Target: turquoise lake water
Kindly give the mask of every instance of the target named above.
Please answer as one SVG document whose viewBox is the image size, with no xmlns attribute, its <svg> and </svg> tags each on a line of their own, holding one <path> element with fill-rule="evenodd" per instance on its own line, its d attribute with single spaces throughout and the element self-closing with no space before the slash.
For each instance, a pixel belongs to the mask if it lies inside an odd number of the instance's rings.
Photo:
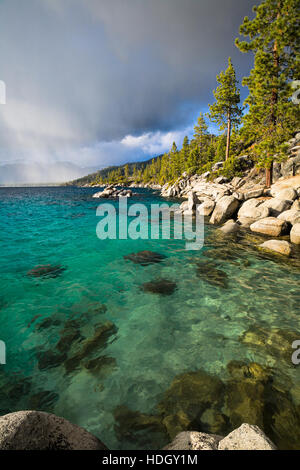
<svg viewBox="0 0 300 470">
<path fill-rule="evenodd" d="M 187 251 L 183 240 L 99 240 L 96 235 L 98 200 L 92 198 L 95 188 L 59 188 L 0 188 L 0 339 L 6 343 L 7 363 L 0 366 L 0 414 L 23 409 L 38 409 L 54 413 L 84 427 L 102 439 L 110 449 L 153 448 L 164 445 L 173 437 L 148 417 L 158 415 L 158 404 L 164 402 L 166 394 L 178 376 L 201 370 L 208 376 L 223 381 L 219 399 L 209 399 L 201 406 L 193 424 L 198 430 L 228 432 L 245 420 L 257 421 L 282 449 L 288 439 L 292 448 L 300 448 L 300 368 L 291 363 L 291 341 L 300 337 L 299 255 L 290 261 L 264 254 L 254 247 L 255 238 L 247 232 L 234 238 L 222 236 L 215 227 L 205 226 L 205 247 L 198 251 Z M 166 256 L 161 262 L 147 265 L 136 264 L 123 257 L 146 249 Z M 244 365 L 237 363 L 234 374 L 229 372 L 231 361 L 259 364 L 268 378 L 259 379 L 257 374 L 239 377 Z M 151 292 L 143 284 L 164 279 L 174 283 L 176 288 L 169 296 Z M 53 277 L 36 277 L 27 275 L 36 265 L 50 265 L 64 267 Z M 139 189 L 139 195 L 131 199 L 127 204 L 165 202 L 155 193 Z M 174 411 L 181 399 L 186 414 L 188 393 L 183 386 L 183 393 L 175 394 Z M 97 338 L 97 332 L 104 324 L 108 332 Z M 76 360 L 78 351 L 87 356 Z M 185 417 L 180 422 L 184 430 Z M 163 422 L 166 414 L 158 419 Z"/>
</svg>

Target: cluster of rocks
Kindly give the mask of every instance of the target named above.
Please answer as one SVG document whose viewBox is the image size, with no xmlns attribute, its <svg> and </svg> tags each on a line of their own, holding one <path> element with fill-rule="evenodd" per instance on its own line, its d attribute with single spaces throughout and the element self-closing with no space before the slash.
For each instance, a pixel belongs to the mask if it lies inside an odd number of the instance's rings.
<svg viewBox="0 0 300 470">
<path fill-rule="evenodd" d="M 93 198 L 110 198 L 127 197 L 131 197 L 133 194 L 131 190 L 122 188 L 117 188 L 113 185 L 107 185 L 104 190 L 96 193 L 93 196 Z"/>
<path fill-rule="evenodd" d="M 158 184 L 150 183 L 140 183 L 132 182 L 130 185 L 130 187 L 137 188 L 143 188 L 157 190 L 161 190 L 162 188 L 162 186 Z"/>
<path fill-rule="evenodd" d="M 160 193 L 165 197 L 179 197 L 188 199 L 179 206 L 183 214 L 194 214 L 198 211 L 205 216 L 210 218 L 210 223 L 216 225 L 222 225 L 221 229 L 225 234 L 234 233 L 242 229 L 250 229 L 250 231 L 277 239 L 269 240 L 262 244 L 261 248 L 271 250 L 286 255 L 290 255 L 292 251 L 292 244 L 300 245 L 300 133 L 298 132 L 289 142 L 289 157 L 284 163 L 274 163 L 274 183 L 269 189 L 264 186 L 265 177 L 263 169 L 252 168 L 247 170 L 242 177 L 235 177 L 230 181 L 221 175 L 212 181 L 207 181 L 212 176 L 210 172 L 199 175 L 189 176 L 186 172 L 173 186 L 165 185 Z M 216 171 L 222 167 L 223 162 L 219 162 L 214 165 L 212 172 Z M 288 240 L 278 240 L 277 237 L 284 237 L 289 236 Z M 241 157 L 247 164 L 247 155 Z"/>
<path fill-rule="evenodd" d="M 33 411 L 20 411 L 0 417 L 0 450 L 96 450 L 101 451 L 110 450 L 99 439 L 81 427 L 73 424 L 61 417 L 43 412 Z M 244 424 L 224 438 L 217 435 L 211 435 L 199 432 L 182 432 L 167 446 L 162 450 L 276 450 L 275 446 L 257 426 Z"/>
<path fill-rule="evenodd" d="M 221 229 L 225 234 L 234 233 L 242 229 L 249 229 L 253 232 L 271 237 L 278 237 L 289 235 L 290 240 L 269 240 L 261 246 L 286 255 L 291 253 L 292 246 L 289 242 L 296 245 L 300 244 L 300 176 L 294 176 L 287 180 L 279 181 L 273 185 L 270 189 L 266 189 L 262 186 L 256 186 L 248 190 L 243 190 L 241 185 L 243 182 L 242 178 L 234 178 L 230 183 L 206 182 L 194 178 L 192 188 L 187 187 L 183 195 L 188 198 L 179 207 L 184 214 L 193 214 L 197 211 L 205 216 L 210 217 L 209 222 L 215 225 L 222 225 Z"/>
<path fill-rule="evenodd" d="M 173 441 L 163 449 L 166 450 L 191 450 L 195 451 L 204 450 L 276 450 L 276 446 L 272 442 L 261 430 L 258 426 L 248 424 L 244 423 L 225 437 L 193 431 L 180 432 Z"/>
</svg>

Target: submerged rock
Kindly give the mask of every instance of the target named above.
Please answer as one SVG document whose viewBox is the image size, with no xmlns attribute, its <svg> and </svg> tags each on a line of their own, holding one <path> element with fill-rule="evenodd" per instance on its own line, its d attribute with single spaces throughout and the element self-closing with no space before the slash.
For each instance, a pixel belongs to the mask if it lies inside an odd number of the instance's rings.
<svg viewBox="0 0 300 470">
<path fill-rule="evenodd" d="M 158 410 L 161 417 L 170 437 L 174 438 L 180 431 L 184 431 L 190 429 L 200 430 L 200 418 L 206 409 L 215 407 L 222 402 L 224 387 L 223 382 L 218 378 L 210 375 L 200 370 L 196 372 L 190 372 L 181 374 L 175 377 L 169 388 L 165 393 L 161 401 L 158 405 Z"/>
<path fill-rule="evenodd" d="M 55 316 L 51 316 L 53 317 L 48 317 L 36 325 L 36 329 L 39 330 L 47 329 L 52 327 L 59 326 L 61 323 L 61 319 Z M 38 316 L 34 317 L 37 318 L 37 317 Z"/>
<path fill-rule="evenodd" d="M 152 264 L 159 263 L 165 259 L 166 257 L 165 255 L 147 250 L 145 250 L 137 253 L 133 253 L 128 255 L 125 255 L 124 258 L 125 260 L 129 260 L 136 264 L 139 264 L 143 266 L 148 266 L 146 265 Z"/>
<path fill-rule="evenodd" d="M 59 399 L 59 395 L 55 392 L 51 391 L 41 391 L 37 393 L 36 393 L 29 398 L 29 405 L 30 409 L 36 410 L 47 411 L 47 408 L 52 408 L 54 403 Z"/>
<path fill-rule="evenodd" d="M 54 352 L 51 350 L 47 350 L 49 351 L 39 352 L 37 354 L 38 362 L 38 366 L 39 370 L 46 370 L 52 368 L 57 367 L 63 363 L 67 358 L 67 357 L 66 353 L 60 353 Z"/>
<path fill-rule="evenodd" d="M 93 337 L 89 338 L 82 342 L 81 347 L 78 352 L 77 352 L 66 360 L 65 363 L 66 372 L 69 373 L 73 371 L 78 368 L 82 360 L 87 358 L 91 354 L 95 351 L 100 351 L 105 348 L 111 336 L 115 335 L 117 331 L 116 326 L 112 322 L 108 321 L 96 328 Z"/>
<path fill-rule="evenodd" d="M 164 296 L 173 294 L 177 287 L 176 283 L 167 279 L 159 279 L 157 280 L 151 281 L 143 284 L 142 288 L 144 292 L 148 292 L 150 293 L 164 295 Z"/>
<path fill-rule="evenodd" d="M 207 282 L 212 285 L 218 287 L 227 288 L 228 286 L 228 278 L 227 274 L 223 271 L 217 268 L 212 264 L 214 263 L 205 263 L 201 262 L 201 264 L 197 263 L 198 267 L 197 268 L 197 276 L 206 282 Z"/>
<path fill-rule="evenodd" d="M 97 375 L 100 371 L 104 376 L 116 367 L 116 359 L 112 357 L 106 356 L 101 356 L 93 359 L 91 359 L 87 361 L 83 364 L 86 369 L 93 373 L 97 373 Z"/>
<path fill-rule="evenodd" d="M 3 450 L 107 450 L 106 446 L 97 438 L 82 428 L 71 423 L 63 418 L 58 417 L 52 414 L 35 411 L 21 411 L 0 417 L 0 449 Z"/>
<path fill-rule="evenodd" d="M 240 228 L 240 225 L 233 220 L 231 219 L 227 221 L 220 229 L 224 234 L 230 234 L 238 232 Z"/>
<path fill-rule="evenodd" d="M 122 442 L 127 441 L 135 444 L 138 442 L 140 446 L 148 446 L 150 441 L 153 447 L 160 448 L 163 442 L 167 440 L 166 430 L 159 416 L 155 415 L 145 414 L 138 411 L 133 411 L 124 405 L 118 405 L 114 411 L 114 417 L 116 422 L 115 427 L 115 431 L 118 438 Z"/>
<path fill-rule="evenodd" d="M 67 352 L 70 350 L 74 342 L 83 338 L 79 330 L 75 329 L 72 331 L 61 332 L 61 337 L 56 346 L 56 347 L 61 353 Z"/>
<path fill-rule="evenodd" d="M 22 378 L 14 383 L 14 382 L 7 384 L 5 387 L 7 391 L 7 395 L 9 399 L 14 401 L 15 402 L 19 400 L 25 396 L 30 392 L 31 388 L 31 383 L 29 379 L 27 378 Z"/>
<path fill-rule="evenodd" d="M 291 363 L 291 357 L 294 351 L 292 347 L 292 342 L 299 339 L 299 332 L 282 329 L 266 329 L 258 325 L 253 325 L 238 339 L 244 344 L 252 348 L 261 348 L 268 354 L 277 359 L 282 359 Z"/>
<path fill-rule="evenodd" d="M 236 380 L 241 380 L 248 378 L 256 380 L 267 383 L 267 382 L 271 381 L 272 373 L 271 369 L 264 367 L 257 363 L 253 362 L 247 364 L 241 361 L 235 360 L 231 360 L 227 365 L 227 369 L 232 378 Z"/>
<path fill-rule="evenodd" d="M 226 384 L 225 401 L 225 412 L 229 417 L 232 427 L 240 426 L 244 422 L 257 425 L 263 428 L 264 422 L 265 390 L 265 385 L 263 382 L 250 378 L 245 378 L 240 381 L 230 381 Z"/>
<path fill-rule="evenodd" d="M 54 265 L 49 264 L 45 265 L 38 265 L 34 267 L 34 268 L 27 272 L 27 276 L 34 277 L 51 278 L 55 278 L 62 274 L 66 269 L 66 268 L 60 265 Z"/>
</svg>

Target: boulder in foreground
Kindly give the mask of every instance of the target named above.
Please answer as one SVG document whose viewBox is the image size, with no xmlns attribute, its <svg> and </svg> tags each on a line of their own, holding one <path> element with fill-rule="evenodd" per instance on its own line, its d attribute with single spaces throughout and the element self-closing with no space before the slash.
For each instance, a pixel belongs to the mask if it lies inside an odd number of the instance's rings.
<svg viewBox="0 0 300 470">
<path fill-rule="evenodd" d="M 21 411 L 12 413 L 0 417 L 0 450 L 107 450 L 106 446 L 97 438 L 82 428 L 69 422 L 65 419 L 48 413 L 35 411 Z"/>
<path fill-rule="evenodd" d="M 193 431 L 180 432 L 171 443 L 166 446 L 163 450 L 217 450 L 219 441 L 224 438 L 220 436 Z"/>
<path fill-rule="evenodd" d="M 220 441 L 218 446 L 218 450 L 276 450 L 275 446 L 263 432 L 258 426 L 247 424 L 242 424 L 240 427 L 232 432 L 226 437 Z"/>
</svg>

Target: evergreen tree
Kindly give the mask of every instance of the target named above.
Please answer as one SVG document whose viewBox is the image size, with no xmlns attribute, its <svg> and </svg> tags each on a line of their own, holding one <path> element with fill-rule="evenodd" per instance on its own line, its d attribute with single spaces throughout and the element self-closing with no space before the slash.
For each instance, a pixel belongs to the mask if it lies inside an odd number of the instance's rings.
<svg viewBox="0 0 300 470">
<path fill-rule="evenodd" d="M 170 164 L 170 171 L 172 179 L 178 178 L 179 177 L 181 173 L 180 160 L 180 154 L 179 154 L 177 146 L 175 142 L 174 141 L 171 150 L 169 154 Z"/>
<path fill-rule="evenodd" d="M 188 136 L 185 136 L 183 142 L 182 148 L 180 154 L 181 172 L 181 173 L 185 171 L 187 169 L 187 165 L 189 153 L 189 141 Z"/>
<path fill-rule="evenodd" d="M 227 140 L 225 135 L 223 134 L 219 136 L 218 135 L 216 142 L 216 156 L 215 160 L 218 161 L 216 162 L 223 161 L 226 154 L 226 146 Z"/>
<path fill-rule="evenodd" d="M 283 156 L 284 148 L 283 144 L 290 136 L 295 126 L 299 125 L 299 106 L 295 106 L 291 101 L 291 96 L 293 92 L 290 81 L 299 78 L 300 74 L 299 45 L 300 36 L 299 13 L 299 0 L 265 0 L 257 7 L 252 8 L 256 15 L 253 21 L 246 17 L 240 28 L 240 34 L 249 37 L 249 41 L 242 41 L 236 38 L 236 45 L 243 52 L 251 51 L 255 54 L 254 65 L 249 77 L 244 79 L 243 84 L 249 87 L 249 95 L 245 103 L 249 105 L 249 110 L 244 119 L 244 131 L 248 136 L 248 140 L 254 142 L 253 151 L 262 164 L 266 169 L 266 186 L 270 186 L 272 182 L 272 168 L 274 158 L 279 158 Z"/>
<path fill-rule="evenodd" d="M 124 176 L 126 180 L 127 181 L 128 181 L 129 175 L 129 167 L 127 163 L 124 168 Z"/>
<path fill-rule="evenodd" d="M 197 123 L 194 127 L 194 134 L 193 139 L 199 151 L 200 159 L 203 163 L 205 159 L 204 155 L 206 146 L 208 142 L 208 127 L 206 123 L 202 112 L 199 116 L 197 122 Z"/>
<path fill-rule="evenodd" d="M 226 152 L 225 159 L 229 159 L 231 130 L 233 125 L 238 125 L 243 111 L 239 105 L 240 101 L 240 93 L 237 84 L 235 70 L 230 57 L 228 60 L 228 67 L 226 71 L 217 76 L 217 80 L 220 84 L 214 92 L 214 94 L 216 101 L 213 105 L 209 105 L 210 111 L 209 115 L 211 120 L 219 125 L 221 131 L 227 128 L 227 133 Z"/>
</svg>

